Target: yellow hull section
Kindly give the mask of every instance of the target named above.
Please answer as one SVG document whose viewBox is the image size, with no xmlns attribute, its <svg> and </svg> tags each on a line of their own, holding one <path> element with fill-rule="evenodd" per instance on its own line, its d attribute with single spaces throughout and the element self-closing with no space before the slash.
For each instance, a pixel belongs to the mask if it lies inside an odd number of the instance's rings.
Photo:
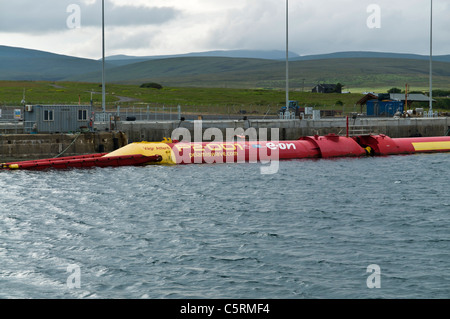
<svg viewBox="0 0 450 319">
<path fill-rule="evenodd" d="M 105 157 L 119 156 L 123 156 L 133 154 L 141 154 L 145 156 L 153 156 L 157 155 L 161 156 L 162 160 L 156 163 L 148 163 L 151 164 L 176 164 L 176 159 L 171 147 L 167 144 L 162 142 L 136 142 L 127 145 L 104 156 Z"/>
<path fill-rule="evenodd" d="M 450 141 L 440 141 L 436 142 L 426 142 L 416 143 L 412 143 L 413 146 L 416 151 L 432 151 L 449 150 L 450 148 Z"/>
</svg>

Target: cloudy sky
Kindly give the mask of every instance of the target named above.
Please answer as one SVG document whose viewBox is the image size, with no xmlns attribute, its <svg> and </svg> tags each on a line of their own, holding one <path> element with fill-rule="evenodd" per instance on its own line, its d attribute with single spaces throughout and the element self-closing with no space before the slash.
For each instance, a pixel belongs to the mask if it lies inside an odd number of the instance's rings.
<svg viewBox="0 0 450 319">
<path fill-rule="evenodd" d="M 213 50 L 246 49 L 259 50 L 285 50 L 285 30 L 286 0 L 105 0 L 106 42 L 106 55 L 124 54 L 142 56 L 186 53 Z M 289 0 L 289 9 L 290 50 L 301 55 L 317 54 L 344 51 L 368 51 L 429 54 L 430 10 L 430 0 Z M 101 59 L 101 0 L 0 0 L 0 45 L 22 47 L 87 58 Z M 450 0 L 433 0 L 433 54 L 450 54 L 450 28 L 447 21 L 450 16 Z"/>
</svg>

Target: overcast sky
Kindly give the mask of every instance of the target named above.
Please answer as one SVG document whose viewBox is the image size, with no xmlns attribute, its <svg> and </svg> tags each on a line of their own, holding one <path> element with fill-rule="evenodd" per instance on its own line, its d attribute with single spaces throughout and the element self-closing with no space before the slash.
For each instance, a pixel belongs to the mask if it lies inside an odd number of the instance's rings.
<svg viewBox="0 0 450 319">
<path fill-rule="evenodd" d="M 106 42 L 106 55 L 124 54 L 141 56 L 185 53 L 215 50 L 246 49 L 257 50 L 285 50 L 285 32 L 286 0 L 105 0 Z M 348 51 L 368 51 L 429 54 L 430 16 L 430 0 L 289 0 L 290 51 L 303 55 Z M 81 57 L 101 59 L 101 0 L 0 0 L 0 45 L 22 47 Z M 450 54 L 450 0 L 433 0 L 433 55 Z"/>
</svg>

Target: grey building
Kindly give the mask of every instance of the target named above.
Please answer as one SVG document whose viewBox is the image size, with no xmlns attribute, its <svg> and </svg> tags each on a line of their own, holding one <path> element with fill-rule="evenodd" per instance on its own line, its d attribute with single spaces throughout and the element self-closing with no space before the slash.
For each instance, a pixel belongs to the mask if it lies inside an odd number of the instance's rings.
<svg viewBox="0 0 450 319">
<path fill-rule="evenodd" d="M 91 129 L 93 125 L 93 119 L 94 117 L 92 105 L 26 105 L 24 108 L 24 133 L 65 133 Z"/>
</svg>

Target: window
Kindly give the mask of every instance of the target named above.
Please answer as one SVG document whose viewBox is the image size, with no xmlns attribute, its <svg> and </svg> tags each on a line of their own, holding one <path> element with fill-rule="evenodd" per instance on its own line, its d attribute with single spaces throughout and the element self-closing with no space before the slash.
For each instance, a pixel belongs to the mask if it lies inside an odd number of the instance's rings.
<svg viewBox="0 0 450 319">
<path fill-rule="evenodd" d="M 78 121 L 86 121 L 87 119 L 87 114 L 88 114 L 87 110 L 78 110 Z"/>
<path fill-rule="evenodd" d="M 52 110 L 44 110 L 44 121 L 54 121 L 54 111 Z"/>
</svg>

